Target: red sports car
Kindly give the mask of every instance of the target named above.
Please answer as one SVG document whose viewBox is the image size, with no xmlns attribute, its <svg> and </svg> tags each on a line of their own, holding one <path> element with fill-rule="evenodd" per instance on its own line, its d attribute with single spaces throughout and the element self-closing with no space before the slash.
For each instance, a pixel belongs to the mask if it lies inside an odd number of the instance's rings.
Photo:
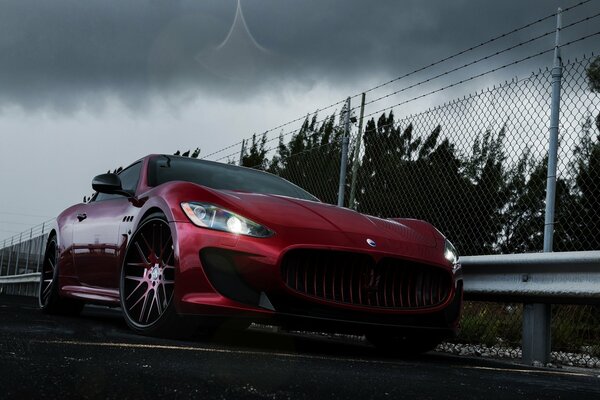
<svg viewBox="0 0 600 400">
<path fill-rule="evenodd" d="M 457 330 L 462 301 L 462 276 L 457 252 L 449 241 L 429 223 L 412 219 L 381 219 L 324 203 L 302 189 L 274 175 L 253 169 L 177 156 L 150 155 L 132 164 L 118 174 L 102 174 L 93 179 L 92 186 L 96 193 L 89 202 L 74 205 L 60 214 L 49 236 L 44 258 L 39 296 L 40 308 L 49 313 L 77 314 L 85 303 L 120 306 L 127 324 L 138 333 L 152 335 L 181 334 L 199 326 L 215 327 L 226 321 L 262 322 L 294 329 L 363 334 L 378 347 L 408 353 L 427 351 Z"/>
</svg>

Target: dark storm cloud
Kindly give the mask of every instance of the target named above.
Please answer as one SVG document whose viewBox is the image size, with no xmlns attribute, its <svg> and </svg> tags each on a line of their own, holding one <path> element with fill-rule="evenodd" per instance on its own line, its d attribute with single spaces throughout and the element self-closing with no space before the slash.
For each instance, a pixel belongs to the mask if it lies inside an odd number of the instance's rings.
<svg viewBox="0 0 600 400">
<path fill-rule="evenodd" d="M 37 1 L 5 0 L 0 5 L 0 107 L 16 104 L 28 108 L 71 110 L 84 106 L 99 107 L 106 95 L 116 95 L 132 108 L 143 107 L 152 95 L 177 96 L 213 95 L 233 97 L 245 97 L 265 89 L 274 91 L 282 81 L 308 85 L 318 81 L 326 81 L 332 84 L 360 80 L 370 75 L 395 76 L 553 12 L 559 2 L 546 0 L 478 1 L 416 0 L 404 1 L 312 0 L 308 1 L 274 0 L 241 0 L 246 26 L 239 20 L 234 31 L 230 32 L 237 4 L 234 0 L 175 1 L 107 0 L 86 1 L 72 0 Z M 551 29 L 553 22 L 548 20 L 541 31 Z M 589 6 L 582 14 L 592 14 Z"/>
</svg>

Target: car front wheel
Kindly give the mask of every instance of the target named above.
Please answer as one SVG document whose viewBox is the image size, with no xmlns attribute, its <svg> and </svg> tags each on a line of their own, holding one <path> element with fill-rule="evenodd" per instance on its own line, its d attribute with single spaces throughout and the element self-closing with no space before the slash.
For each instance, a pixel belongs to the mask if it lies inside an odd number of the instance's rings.
<svg viewBox="0 0 600 400">
<path fill-rule="evenodd" d="M 173 241 L 170 227 L 163 214 L 152 214 L 143 220 L 130 239 L 121 271 L 120 284 L 120 300 L 125 319 L 130 328 L 140 334 L 156 336 L 180 336 L 183 332 L 183 321 L 176 313 L 174 301 L 176 266 Z"/>
</svg>

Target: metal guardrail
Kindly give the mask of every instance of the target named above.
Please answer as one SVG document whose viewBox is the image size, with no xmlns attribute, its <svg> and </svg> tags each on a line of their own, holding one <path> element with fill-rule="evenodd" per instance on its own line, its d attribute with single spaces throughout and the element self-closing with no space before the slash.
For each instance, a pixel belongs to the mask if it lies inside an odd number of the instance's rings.
<svg viewBox="0 0 600 400">
<path fill-rule="evenodd" d="M 0 276 L 0 294 L 2 294 L 32 296 L 37 296 L 39 288 L 40 274 L 38 271 L 33 273 L 27 273 L 15 275 L 4 276 Z"/>
<path fill-rule="evenodd" d="M 566 303 L 572 304 L 576 303 L 593 304 L 600 303 L 600 251 L 582 251 L 580 252 L 567 252 L 477 256 L 461 257 L 461 262 L 463 266 L 465 298 L 469 300 L 520 302 L 545 303 L 549 304 Z"/>
<path fill-rule="evenodd" d="M 523 254 L 462 257 L 464 279 L 465 299 L 472 300 L 516 302 L 524 302 L 522 322 L 522 353 L 523 361 L 528 364 L 539 362 L 545 363 L 550 361 L 551 345 L 551 304 L 565 303 L 574 304 L 600 304 L 600 251 L 583 251 L 556 253 L 552 252 Z"/>
<path fill-rule="evenodd" d="M 40 273 L 28 273 L 26 274 L 4 276 L 0 277 L 0 285 L 7 284 L 33 283 L 39 282 L 40 278 Z"/>
</svg>

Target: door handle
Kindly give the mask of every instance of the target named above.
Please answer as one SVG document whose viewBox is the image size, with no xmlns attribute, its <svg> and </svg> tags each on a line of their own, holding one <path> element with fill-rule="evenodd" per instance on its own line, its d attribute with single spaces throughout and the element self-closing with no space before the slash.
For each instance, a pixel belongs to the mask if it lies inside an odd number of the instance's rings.
<svg viewBox="0 0 600 400">
<path fill-rule="evenodd" d="M 80 222 L 87 218 L 87 214 L 85 213 L 81 213 L 77 215 L 77 218 L 79 221 Z"/>
</svg>

